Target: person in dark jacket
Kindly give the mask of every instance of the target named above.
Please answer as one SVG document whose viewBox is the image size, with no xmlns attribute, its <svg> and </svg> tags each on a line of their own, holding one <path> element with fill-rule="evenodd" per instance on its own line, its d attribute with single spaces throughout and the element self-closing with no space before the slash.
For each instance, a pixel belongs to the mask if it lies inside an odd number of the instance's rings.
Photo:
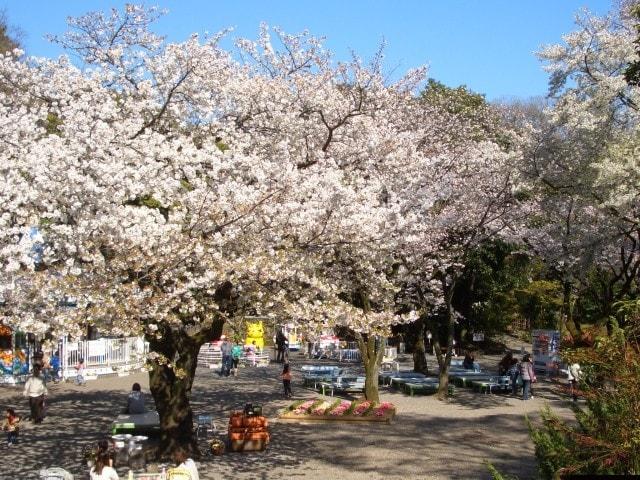
<svg viewBox="0 0 640 480">
<path fill-rule="evenodd" d="M 498 374 L 501 375 L 506 375 L 513 362 L 513 354 L 510 350 L 501 360 L 498 365 Z"/>
<path fill-rule="evenodd" d="M 463 368 L 466 369 L 472 370 L 474 369 L 474 365 L 475 359 L 471 353 L 466 351 L 465 356 L 465 357 L 463 361 Z"/>
<path fill-rule="evenodd" d="M 277 352 L 276 363 L 284 363 L 285 352 L 286 338 L 282 331 L 283 330 L 278 329 L 276 336 L 276 342 Z"/>
<path fill-rule="evenodd" d="M 512 358 L 511 363 L 506 373 L 510 377 L 512 390 L 512 395 L 517 395 L 518 387 L 517 381 L 519 376 L 520 368 L 520 364 L 516 358 Z"/>
<path fill-rule="evenodd" d="M 132 390 L 129 394 L 127 400 L 127 406 L 125 410 L 125 414 L 140 414 L 145 412 L 145 405 L 144 396 L 141 390 L 140 384 L 136 382 L 132 386 Z"/>
<path fill-rule="evenodd" d="M 224 376 L 228 377 L 230 374 L 233 362 L 232 357 L 232 344 L 227 340 L 225 334 L 220 337 L 222 341 L 220 346 L 222 358 L 222 364 L 220 374 L 220 376 Z"/>
</svg>

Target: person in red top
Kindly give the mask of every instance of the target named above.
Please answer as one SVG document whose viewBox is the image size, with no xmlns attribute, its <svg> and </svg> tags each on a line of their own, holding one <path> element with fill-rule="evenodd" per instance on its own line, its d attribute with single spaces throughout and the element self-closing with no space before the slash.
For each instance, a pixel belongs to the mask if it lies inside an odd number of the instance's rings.
<svg viewBox="0 0 640 480">
<path fill-rule="evenodd" d="M 7 408 L 5 421 L 3 427 L 7 432 L 7 443 L 9 447 L 16 444 L 18 436 L 20 418 L 16 414 L 14 408 Z"/>
<path fill-rule="evenodd" d="M 286 398 L 292 398 L 291 381 L 292 377 L 289 364 L 285 362 L 283 369 L 282 375 L 281 375 L 283 383 L 284 390 L 284 394 Z"/>
</svg>

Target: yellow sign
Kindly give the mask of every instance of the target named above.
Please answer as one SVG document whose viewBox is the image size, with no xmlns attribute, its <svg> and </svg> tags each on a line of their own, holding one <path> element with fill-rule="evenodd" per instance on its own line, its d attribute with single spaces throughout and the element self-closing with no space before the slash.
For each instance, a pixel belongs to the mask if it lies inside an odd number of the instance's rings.
<svg viewBox="0 0 640 480">
<path fill-rule="evenodd" d="M 252 345 L 254 341 L 256 346 L 262 350 L 264 347 L 264 327 L 262 321 L 255 322 L 247 322 L 247 335 L 245 343 L 247 345 Z"/>
</svg>

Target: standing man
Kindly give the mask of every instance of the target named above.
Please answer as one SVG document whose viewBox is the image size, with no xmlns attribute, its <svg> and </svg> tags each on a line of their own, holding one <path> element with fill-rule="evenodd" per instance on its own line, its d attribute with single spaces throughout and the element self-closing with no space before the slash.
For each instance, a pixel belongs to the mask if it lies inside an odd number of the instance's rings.
<svg viewBox="0 0 640 480">
<path fill-rule="evenodd" d="M 229 377 L 232 363 L 232 346 L 230 342 L 228 342 L 225 335 L 223 335 L 220 337 L 222 341 L 221 347 L 222 361 L 221 373 L 219 375 Z"/>
<path fill-rule="evenodd" d="M 284 362 L 285 346 L 286 338 L 281 329 L 278 329 L 276 336 L 277 355 L 276 362 L 280 363 Z"/>
</svg>

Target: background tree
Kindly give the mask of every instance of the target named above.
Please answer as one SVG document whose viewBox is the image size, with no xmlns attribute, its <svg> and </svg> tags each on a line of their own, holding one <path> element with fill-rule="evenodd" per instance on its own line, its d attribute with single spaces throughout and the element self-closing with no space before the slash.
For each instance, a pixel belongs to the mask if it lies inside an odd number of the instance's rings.
<svg viewBox="0 0 640 480">
<path fill-rule="evenodd" d="M 18 28 L 11 25 L 10 24 L 5 10 L 0 10 L 0 53 L 4 54 L 12 51 L 21 48 L 21 40 L 23 37 L 23 33 Z"/>
<path fill-rule="evenodd" d="M 593 247 L 576 255 L 576 262 L 586 257 L 591 267 L 586 277 L 592 288 L 601 287 L 604 304 L 595 315 L 611 314 L 607 319 L 608 335 L 583 335 L 575 345 L 566 345 L 562 355 L 567 361 L 580 363 L 584 374 L 579 383 L 587 405 L 575 409 L 577 426 L 567 424 L 547 411 L 543 416 L 543 428 L 530 427 L 542 476 L 550 479 L 566 474 L 638 474 L 640 467 L 638 444 L 638 329 L 637 299 L 613 303 L 614 299 L 636 294 L 634 285 L 637 281 L 635 234 L 638 222 L 637 155 L 635 143 L 638 133 L 638 89 L 632 77 L 635 48 L 637 2 L 622 2 L 618 9 L 603 19 L 584 13 L 578 17 L 578 30 L 564 37 L 566 44 L 548 47 L 542 52 L 552 74 L 552 93 L 558 96 L 556 104 L 548 113 L 554 125 L 566 127 L 564 136 L 584 155 L 565 156 L 571 172 L 583 161 L 584 176 L 576 176 L 569 185 L 573 188 L 572 200 L 580 213 L 571 219 L 577 227 L 573 232 L 582 231 L 583 244 Z M 584 192 L 574 186 L 586 177 L 591 188 Z M 616 318 L 621 319 L 625 328 L 620 328 Z M 581 227 L 588 222 L 592 224 L 589 228 Z"/>
</svg>

